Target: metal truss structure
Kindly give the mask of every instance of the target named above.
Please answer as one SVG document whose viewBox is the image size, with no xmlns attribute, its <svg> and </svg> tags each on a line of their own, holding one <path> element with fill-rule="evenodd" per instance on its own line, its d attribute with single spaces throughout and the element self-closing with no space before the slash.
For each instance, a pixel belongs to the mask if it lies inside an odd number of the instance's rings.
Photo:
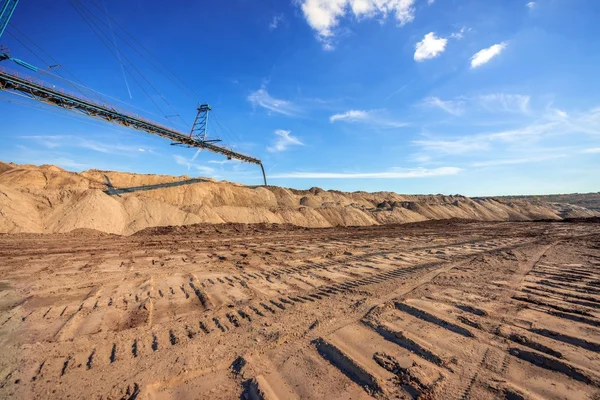
<svg viewBox="0 0 600 400">
<path fill-rule="evenodd" d="M 213 141 L 206 141 L 206 124 L 204 124 L 204 131 L 195 137 L 193 136 L 194 130 L 189 136 L 138 116 L 119 111 L 108 105 L 101 105 L 90 100 L 79 97 L 48 86 L 29 78 L 22 77 L 15 73 L 11 73 L 0 67 L 0 90 L 13 91 L 31 99 L 92 117 L 165 138 L 171 140 L 173 143 L 207 150 L 225 156 L 229 159 L 234 159 L 253 164 L 260 165 L 265 186 L 267 185 L 266 174 L 261 160 L 214 144 Z M 200 106 L 198 115 L 200 115 L 200 109 L 204 106 Z"/>
</svg>

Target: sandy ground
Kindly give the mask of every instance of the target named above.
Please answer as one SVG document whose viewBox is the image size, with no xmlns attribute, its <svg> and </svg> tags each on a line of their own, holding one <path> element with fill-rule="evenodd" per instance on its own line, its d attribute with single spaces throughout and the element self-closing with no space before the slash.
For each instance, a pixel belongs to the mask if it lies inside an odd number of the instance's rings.
<svg viewBox="0 0 600 400">
<path fill-rule="evenodd" d="M 80 173 L 70 172 L 51 165 L 20 165 L 0 162 L 0 233 L 67 233 L 76 229 L 91 229 L 111 234 L 128 235 L 151 227 L 189 225 L 203 223 L 219 224 L 228 223 L 273 223 L 315 228 L 347 226 L 364 226 L 406 223 L 453 218 L 483 221 L 516 221 L 549 220 L 600 216 L 600 212 L 565 203 L 549 203 L 532 198 L 525 200 L 521 199 L 471 198 L 459 195 L 405 195 L 388 192 L 377 193 L 328 191 L 314 187 L 308 190 L 298 190 L 273 186 L 247 186 L 223 181 L 219 182 L 208 179 L 191 179 L 185 176 L 148 175 L 110 171 L 89 170 Z M 586 204 L 595 205 L 592 195 Z"/>
<path fill-rule="evenodd" d="M 347 228 L 309 229 L 265 225 L 234 225 L 157 228 L 125 238 L 82 230 L 67 234 L 38 235 L 30 234 L 0 235 L 0 398 L 188 399 L 325 399 L 400 398 L 451 399 L 600 399 L 600 224 L 544 223 L 425 222 L 416 224 Z"/>
</svg>

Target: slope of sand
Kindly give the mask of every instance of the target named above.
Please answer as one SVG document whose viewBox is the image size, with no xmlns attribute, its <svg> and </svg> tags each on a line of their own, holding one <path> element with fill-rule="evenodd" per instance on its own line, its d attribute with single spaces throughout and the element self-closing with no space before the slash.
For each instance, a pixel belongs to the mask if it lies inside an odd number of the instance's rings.
<svg viewBox="0 0 600 400">
<path fill-rule="evenodd" d="M 592 216 L 596 213 L 577 206 L 510 199 L 472 199 L 463 196 L 423 195 L 401 195 L 389 192 L 378 193 L 325 191 L 316 187 L 305 191 L 274 187 L 251 187 L 208 179 L 204 181 L 112 196 L 105 193 L 107 176 L 116 189 L 183 182 L 191 178 L 184 176 L 148 175 L 92 170 L 76 174 L 51 165 L 35 166 L 0 162 L 0 232 L 64 233 L 77 229 L 91 229 L 114 234 L 130 234 L 149 227 L 203 223 L 266 223 L 289 224 L 306 227 L 362 226 L 454 218 L 490 221 L 549 219 Z"/>
</svg>

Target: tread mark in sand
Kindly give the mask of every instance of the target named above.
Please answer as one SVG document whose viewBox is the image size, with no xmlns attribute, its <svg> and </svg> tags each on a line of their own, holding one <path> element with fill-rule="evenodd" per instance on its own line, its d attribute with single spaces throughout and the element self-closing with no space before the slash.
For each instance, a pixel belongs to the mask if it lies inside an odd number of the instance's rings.
<svg viewBox="0 0 600 400">
<path fill-rule="evenodd" d="M 249 308 L 258 315 L 262 317 L 264 317 L 264 314 L 257 308 L 253 306 L 250 306 Z"/>
<path fill-rule="evenodd" d="M 185 289 L 183 283 L 180 287 L 181 290 L 184 294 L 186 299 L 189 299 L 190 295 L 189 297 L 189 293 L 187 293 Z"/>
<path fill-rule="evenodd" d="M 92 369 L 93 365 L 93 359 L 96 352 L 96 351 L 95 347 L 90 354 L 88 358 L 88 360 L 86 364 L 87 370 Z"/>
<path fill-rule="evenodd" d="M 72 359 L 72 355 L 70 354 L 66 359 L 63 364 L 63 365 L 60 376 L 64 376 L 71 360 Z"/>
<path fill-rule="evenodd" d="M 153 351 L 157 351 L 158 349 L 158 339 L 155 333 L 152 334 L 153 339 L 151 347 Z"/>
<path fill-rule="evenodd" d="M 35 375 L 31 379 L 31 381 L 36 381 L 39 375 L 40 376 L 41 374 L 46 361 L 44 360 L 39 366 L 39 367 Z"/>
<path fill-rule="evenodd" d="M 407 337 L 400 331 L 393 331 L 383 326 L 374 326 L 370 324 L 368 325 L 386 340 L 399 346 L 402 347 L 429 362 L 441 366 L 445 364 L 441 358 L 432 352 Z"/>
<path fill-rule="evenodd" d="M 187 324 L 185 327 L 187 337 L 190 339 L 194 339 L 196 333 L 192 331 L 190 327 Z"/>
<path fill-rule="evenodd" d="M 189 285 L 192 289 L 197 297 L 200 303 L 204 308 L 208 308 L 208 302 L 206 297 L 192 281 L 190 279 Z"/>
<path fill-rule="evenodd" d="M 243 318 L 246 319 L 250 322 L 252 322 L 252 318 L 246 312 L 242 310 L 238 310 L 238 314 Z"/>
<path fill-rule="evenodd" d="M 132 344 L 131 351 L 134 358 L 136 358 L 138 355 L 138 348 L 137 339 L 134 339 L 133 343 Z"/>
<path fill-rule="evenodd" d="M 542 336 L 558 341 L 576 346 L 593 352 L 600 352 L 600 344 L 591 342 L 584 339 L 579 338 L 570 336 L 546 329 L 536 328 L 532 328 L 528 330 Z"/>
<path fill-rule="evenodd" d="M 569 377 L 584 383 L 598 387 L 600 386 L 600 385 L 581 371 L 576 367 L 563 362 L 532 351 L 527 351 L 517 348 L 509 348 L 509 354 L 522 360 L 530 363 L 539 367 L 553 371 L 559 372 Z"/>
<path fill-rule="evenodd" d="M 432 323 L 453 332 L 463 336 L 471 338 L 474 337 L 473 333 L 466 329 L 437 317 L 424 311 L 406 304 L 405 303 L 395 302 L 395 308 L 424 321 Z"/>
<path fill-rule="evenodd" d="M 170 293 L 173 295 L 175 295 L 175 293 L 172 287 L 169 287 Z"/>
<path fill-rule="evenodd" d="M 526 336 L 514 333 L 508 334 L 510 335 L 503 336 L 515 343 L 531 348 L 540 352 L 545 353 L 557 358 L 563 358 L 563 355 L 559 352 L 555 350 L 537 342 L 532 340 Z"/>
<path fill-rule="evenodd" d="M 201 321 L 199 323 L 199 328 L 206 334 L 210 334 L 210 331 L 208 327 Z"/>
<path fill-rule="evenodd" d="M 363 388 L 371 395 L 383 392 L 376 378 L 363 368 L 353 359 L 347 355 L 335 346 L 320 338 L 313 341 L 319 354 L 345 375 L 351 380 Z"/>
<path fill-rule="evenodd" d="M 179 341 L 177 337 L 175 335 L 173 331 L 174 330 L 169 330 L 169 338 L 171 345 L 176 345 Z"/>
<path fill-rule="evenodd" d="M 110 363 L 114 363 L 116 360 L 117 345 L 115 344 L 113 344 L 113 345 L 110 356 Z"/>
<path fill-rule="evenodd" d="M 228 319 L 236 328 L 240 326 L 239 320 L 237 318 L 234 314 L 228 313 L 227 312 L 226 316 Z"/>
<path fill-rule="evenodd" d="M 59 316 L 62 317 L 65 313 L 68 307 L 69 306 L 65 306 L 65 307 L 62 311 Z"/>
<path fill-rule="evenodd" d="M 222 325 L 217 317 L 212 318 L 213 321 L 217 327 L 218 328 L 223 332 L 227 332 L 225 331 L 227 330 L 224 325 Z"/>
<path fill-rule="evenodd" d="M 273 300 L 269 300 L 270 303 L 279 308 L 282 310 L 285 310 L 285 306 L 282 306 L 284 305 Z"/>
<path fill-rule="evenodd" d="M 276 313 L 274 309 L 264 303 L 261 302 L 260 305 L 266 310 L 272 313 L 273 314 L 275 314 Z"/>
<path fill-rule="evenodd" d="M 487 356 L 489 352 L 489 348 L 487 348 L 484 354 L 476 372 L 470 380 L 461 397 L 461 400 L 468 400 L 470 397 L 471 392 L 473 387 L 477 380 L 480 370 L 481 366 L 485 363 Z"/>
</svg>

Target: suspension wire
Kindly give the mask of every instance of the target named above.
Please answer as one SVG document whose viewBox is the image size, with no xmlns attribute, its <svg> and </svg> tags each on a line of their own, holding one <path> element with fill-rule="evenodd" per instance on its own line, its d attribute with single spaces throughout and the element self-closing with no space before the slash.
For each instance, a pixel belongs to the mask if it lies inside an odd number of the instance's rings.
<svg viewBox="0 0 600 400">
<path fill-rule="evenodd" d="M 40 62 L 46 66 L 49 64 L 36 52 L 27 45 L 11 32 L 7 31 L 8 34 L 26 49 L 34 55 Z M 87 95 L 80 90 L 76 87 L 72 85 L 70 85 L 82 95 L 85 97 Z"/>
<path fill-rule="evenodd" d="M 10 22 L 11 29 L 15 29 L 17 32 L 28 40 L 38 49 L 44 54 L 56 65 L 61 65 L 61 70 L 66 72 L 71 78 L 81 86 L 88 89 L 81 80 L 68 69 L 57 61 L 53 56 L 46 51 L 30 37 L 23 32 L 16 26 Z M 56 74 L 71 83 L 73 83 L 61 75 L 60 71 L 56 71 Z M 99 96 L 97 96 L 101 102 L 106 102 Z"/>
<path fill-rule="evenodd" d="M 117 58 L 115 54 L 110 45 L 106 43 L 105 38 L 102 37 L 103 33 L 99 27 L 92 20 L 88 21 L 87 17 L 82 10 L 81 10 L 76 7 L 80 5 L 77 0 L 69 0 L 71 4 L 80 16 L 92 31 L 100 40 L 113 56 L 113 57 Z M 161 108 L 145 89 L 127 67 L 125 69 L 140 88 L 155 106 L 159 111 L 162 115 L 166 116 L 165 112 Z M 130 64 L 132 64 L 125 55 L 124 57 Z M 92 27 L 92 23 L 98 30 L 98 32 Z M 135 68 L 136 67 L 132 65 Z"/>
<path fill-rule="evenodd" d="M 114 32 L 111 24 L 109 19 L 109 28 L 111 32 L 114 46 L 118 57 L 118 60 L 120 64 L 122 73 L 128 92 L 130 99 L 132 99 L 132 95 L 124 68 L 122 61 L 121 62 L 120 52 L 117 46 L 117 44 Z M 104 3 L 105 9 L 106 7 L 106 3 Z"/>
<path fill-rule="evenodd" d="M 194 89 L 184 81 L 147 48 L 141 43 L 131 34 L 97 4 L 94 0 L 90 0 L 91 3 L 102 12 L 126 34 L 140 47 L 144 50 L 162 66 L 162 68 L 158 68 L 147 59 L 134 47 L 130 46 L 150 64 L 184 92 L 191 98 L 196 101 L 201 97 Z M 179 81 L 184 86 L 181 86 L 177 83 L 173 82 L 172 78 L 165 74 L 164 75 L 164 70 L 168 71 L 171 75 Z"/>
<path fill-rule="evenodd" d="M 185 121 L 181 116 L 172 106 L 166 99 L 135 65 L 124 53 L 123 58 L 128 61 L 131 65 L 136 71 L 156 93 L 179 119 L 186 125 L 187 125 Z M 96 15 L 78 0 L 69 0 L 77 2 L 82 9 L 87 13 L 88 17 L 95 18 L 99 22 L 110 29 L 110 26 Z M 137 50 L 126 41 L 117 33 L 116 35 L 126 44 L 137 52 Z M 100 29 L 96 23 L 93 24 Z M 119 56 L 116 60 L 120 61 Z M 107 13 L 104 14 L 108 15 Z"/>
<path fill-rule="evenodd" d="M 73 113 L 66 109 L 61 108 L 57 108 L 46 103 L 41 103 L 31 102 L 31 98 L 16 92 L 8 92 L 2 91 L 0 94 L 5 93 L 6 96 L 0 96 L 0 100 L 34 109 L 52 114 L 54 114 L 64 118 L 80 122 L 110 130 L 122 134 L 128 130 L 120 131 L 107 125 L 99 121 L 95 123 L 87 116 L 80 114 Z M 8 96 L 19 96 L 27 101 L 20 101 L 20 99 L 11 99 Z"/>
<path fill-rule="evenodd" d="M 242 142 L 241 138 L 231 129 L 227 126 L 227 125 L 223 120 L 223 124 L 225 128 L 234 138 L 237 142 Z"/>
<path fill-rule="evenodd" d="M 214 114 L 212 119 L 217 125 L 217 126 L 221 133 L 226 139 L 226 143 L 232 139 L 223 128 L 220 123 L 219 119 Z"/>
<path fill-rule="evenodd" d="M 132 46 L 121 36 L 117 34 L 118 37 L 122 40 L 160 73 L 181 90 L 189 97 L 193 100 L 200 98 L 200 95 L 189 85 L 174 72 L 145 46 L 130 33 L 104 10 L 93 0 L 89 0 L 93 5 L 128 36 L 149 55 L 159 63 L 163 67 L 160 68 L 146 57 L 139 50 L 137 46 Z M 227 130 L 235 140 L 232 141 L 242 142 L 240 138 L 223 120 L 224 129 L 219 123 L 218 118 L 213 109 L 212 114 L 222 131 L 226 134 Z M 173 79 L 168 75 L 164 73 L 165 70 L 169 72 L 173 77 L 177 79 L 179 83 L 173 81 Z"/>
<path fill-rule="evenodd" d="M 161 120 L 165 120 L 164 116 L 157 114 L 145 109 L 132 104 L 126 102 L 120 99 L 106 94 L 95 90 L 91 88 L 84 85 L 80 85 L 65 78 L 57 76 L 46 70 L 40 70 L 39 72 L 43 73 L 43 74 L 51 76 L 55 79 L 60 81 L 64 81 L 73 85 L 77 85 L 81 86 L 85 89 L 98 94 L 99 95 L 105 96 L 110 99 L 123 104 L 131 108 L 140 110 L 147 114 L 157 118 Z"/>
</svg>

